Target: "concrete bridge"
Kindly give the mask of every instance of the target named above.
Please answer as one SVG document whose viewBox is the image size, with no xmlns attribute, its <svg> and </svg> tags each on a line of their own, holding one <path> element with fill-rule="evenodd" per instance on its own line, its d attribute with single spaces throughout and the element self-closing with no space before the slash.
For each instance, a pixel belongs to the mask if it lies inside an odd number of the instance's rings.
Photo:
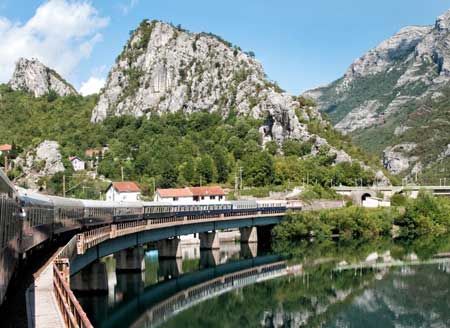
<svg viewBox="0 0 450 328">
<path fill-rule="evenodd" d="M 430 192 L 437 196 L 450 196 L 450 186 L 413 186 L 410 185 L 406 186 L 388 186 L 356 187 L 338 186 L 333 188 L 338 194 L 351 197 L 355 205 L 361 205 L 364 200 L 368 197 L 376 197 L 380 195 L 386 199 L 388 199 L 395 194 L 402 194 L 411 198 L 417 198 L 418 193 L 422 190 Z"/>
<path fill-rule="evenodd" d="M 180 235 L 199 234 L 200 242 L 200 248 L 212 250 L 220 248 L 220 242 L 217 231 L 226 229 L 239 228 L 241 237 L 241 243 L 255 243 L 258 239 L 258 234 L 264 234 L 264 230 L 282 221 L 286 213 L 275 212 L 267 214 L 257 213 L 249 215 L 227 216 L 217 214 L 199 218 L 190 218 L 185 217 L 173 218 L 164 218 L 157 220 L 144 220 L 115 224 L 76 234 L 56 255 L 54 259 L 43 271 L 42 276 L 38 283 L 33 285 L 29 295 L 30 317 L 29 321 L 38 326 L 45 326 L 49 325 L 48 319 L 51 312 L 62 311 L 62 316 L 56 313 L 52 316 L 51 327 L 64 325 L 69 326 L 92 327 L 87 317 L 73 293 L 70 287 L 70 281 L 72 276 L 91 263 L 105 256 L 125 250 L 122 261 L 119 257 L 117 263 L 126 262 L 126 269 L 130 269 L 130 264 L 125 258 L 136 258 L 134 254 L 129 255 L 125 252 L 132 252 L 140 245 L 150 245 L 157 248 L 161 257 L 174 259 L 181 258 L 181 250 Z M 54 292 L 57 306 L 48 306 L 49 298 Z M 140 261 L 136 261 L 136 268 L 140 267 Z"/>
</svg>

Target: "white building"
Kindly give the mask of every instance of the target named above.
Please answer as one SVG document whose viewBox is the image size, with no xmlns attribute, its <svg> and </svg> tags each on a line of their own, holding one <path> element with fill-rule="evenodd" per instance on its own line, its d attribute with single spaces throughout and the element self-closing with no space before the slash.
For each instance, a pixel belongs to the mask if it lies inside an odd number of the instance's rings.
<svg viewBox="0 0 450 328">
<path fill-rule="evenodd" d="M 180 203 L 189 203 L 198 202 L 204 204 L 210 203 L 225 202 L 225 194 L 222 188 L 218 186 L 214 186 L 212 187 L 191 187 L 168 189 L 157 189 L 155 194 L 154 201 L 159 202 Z"/>
<path fill-rule="evenodd" d="M 76 156 L 72 156 L 74 157 L 69 157 L 69 161 L 70 161 L 75 172 L 76 171 L 80 171 L 85 170 L 85 162 L 78 157 Z"/>
<path fill-rule="evenodd" d="M 140 188 L 136 183 L 132 182 L 112 182 L 106 191 L 106 201 L 122 202 L 121 201 L 127 202 L 131 202 L 140 200 L 141 192 Z"/>
<path fill-rule="evenodd" d="M 368 197 L 362 202 L 362 206 L 368 208 L 388 207 L 392 206 L 391 205 L 390 201 L 384 200 L 380 198 L 372 197 Z"/>
</svg>

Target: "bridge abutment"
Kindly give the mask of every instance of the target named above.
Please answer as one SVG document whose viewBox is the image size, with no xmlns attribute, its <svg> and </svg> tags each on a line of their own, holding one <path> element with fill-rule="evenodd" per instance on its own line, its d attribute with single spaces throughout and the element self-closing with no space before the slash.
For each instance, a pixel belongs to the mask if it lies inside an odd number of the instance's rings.
<svg viewBox="0 0 450 328">
<path fill-rule="evenodd" d="M 144 251 L 143 247 L 135 247 L 127 249 L 114 253 L 114 257 L 116 261 L 116 272 L 141 272 L 145 270 Z"/>
<path fill-rule="evenodd" d="M 240 239 L 241 243 L 256 243 L 258 242 L 257 229 L 256 227 L 244 227 L 239 229 L 241 235 Z"/>
<path fill-rule="evenodd" d="M 157 242 L 158 256 L 160 258 L 167 258 L 171 259 L 176 258 L 182 258 L 181 244 L 181 240 L 177 238 L 172 238 L 174 239 L 167 239 L 161 240 Z"/>
<path fill-rule="evenodd" d="M 216 249 L 220 249 L 220 245 L 219 234 L 215 231 L 211 232 L 207 232 L 199 233 L 200 245 L 200 249 L 207 249 L 211 250 Z"/>
</svg>

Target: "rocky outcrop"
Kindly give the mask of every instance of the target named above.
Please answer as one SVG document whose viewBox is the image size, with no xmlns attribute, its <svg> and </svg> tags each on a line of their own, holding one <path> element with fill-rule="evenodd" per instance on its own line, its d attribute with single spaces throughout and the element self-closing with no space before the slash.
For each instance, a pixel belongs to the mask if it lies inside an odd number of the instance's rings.
<svg viewBox="0 0 450 328">
<path fill-rule="evenodd" d="M 20 167 L 23 173 L 16 183 L 19 185 L 26 185 L 29 189 L 36 190 L 42 187 L 39 183 L 41 178 L 51 176 L 59 172 L 63 172 L 65 169 L 62 161 L 62 157 L 59 148 L 59 144 L 55 141 L 47 140 L 38 145 L 36 149 L 28 151 L 24 157 L 18 157 L 15 161 L 15 166 Z"/>
<path fill-rule="evenodd" d="M 64 80 L 58 73 L 42 64 L 39 60 L 35 59 L 29 60 L 21 57 L 16 64 L 16 68 L 10 81 L 9 82 L 9 86 L 14 90 L 19 90 L 31 93 L 36 97 L 44 96 L 53 90 L 57 95 L 61 96 L 76 95 L 77 93 L 74 87 Z"/>
<path fill-rule="evenodd" d="M 433 26 L 412 26 L 403 28 L 399 32 L 353 62 L 342 78 L 326 86 L 306 92 L 304 96 L 314 99 L 320 111 L 325 112 L 337 129 L 346 134 L 350 134 L 360 146 L 379 152 L 388 147 L 392 148 L 396 145 L 406 143 L 416 143 L 422 149 L 438 147 L 450 137 L 443 128 L 434 138 L 423 138 L 427 131 L 421 131 L 421 125 L 426 129 L 438 128 L 450 121 L 444 111 L 450 96 L 450 47 L 450 10 L 438 18 Z M 413 166 L 408 164 L 412 160 L 403 156 L 399 159 L 392 161 L 392 173 L 405 170 L 410 172 Z M 429 167 L 435 159 L 430 156 L 420 155 L 423 167 Z M 378 139 L 375 143 L 374 138 Z"/>
<path fill-rule="evenodd" d="M 308 140 L 311 136 L 304 124 L 300 123 L 296 113 L 300 108 L 299 101 L 283 92 L 273 83 L 266 79 L 262 66 L 253 56 L 244 52 L 218 37 L 210 34 L 200 33 L 191 33 L 171 25 L 157 21 L 144 21 L 132 35 L 123 52 L 118 58 L 110 72 L 106 85 L 92 114 L 92 122 L 99 122 L 111 115 L 121 115 L 148 116 L 170 112 L 183 111 L 188 113 L 204 110 L 221 113 L 225 116 L 233 111 L 240 115 L 246 115 L 264 119 L 265 123 L 260 130 L 266 141 L 273 140 L 279 143 L 286 139 Z M 301 119 L 308 120 L 310 115 L 303 111 Z M 311 115 L 319 116 L 317 112 Z"/>
<path fill-rule="evenodd" d="M 417 157 L 413 156 L 410 156 L 410 152 L 415 149 L 417 145 L 413 143 L 405 143 L 403 144 L 399 144 L 385 149 L 383 155 L 383 160 L 385 168 L 392 174 L 398 174 L 403 172 L 410 168 L 411 164 L 417 161 Z"/>
</svg>

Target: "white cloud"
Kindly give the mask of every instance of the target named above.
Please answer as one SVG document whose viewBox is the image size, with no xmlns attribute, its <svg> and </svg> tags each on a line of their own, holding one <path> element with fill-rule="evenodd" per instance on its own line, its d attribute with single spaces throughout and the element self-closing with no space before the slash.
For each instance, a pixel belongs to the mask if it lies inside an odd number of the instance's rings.
<svg viewBox="0 0 450 328">
<path fill-rule="evenodd" d="M 104 86 L 106 81 L 105 78 L 101 78 L 91 77 L 88 80 L 82 83 L 79 92 L 84 96 L 90 95 L 93 94 L 98 93 L 103 86 Z"/>
<path fill-rule="evenodd" d="M 132 9 L 138 5 L 139 1 L 140 0 L 126 0 L 128 1 L 119 4 L 118 6 L 121 11 L 124 15 L 127 15 Z"/>
<path fill-rule="evenodd" d="M 102 37 L 98 30 L 108 25 L 109 19 L 101 16 L 91 3 L 84 0 L 48 0 L 36 10 L 34 16 L 24 23 L 11 22 L 8 18 L 0 16 L 0 82 L 7 82 L 13 73 L 15 63 L 19 57 L 37 58 L 45 64 L 54 69 L 64 77 L 69 77 L 81 60 L 89 57 L 95 44 L 101 41 Z"/>
</svg>

